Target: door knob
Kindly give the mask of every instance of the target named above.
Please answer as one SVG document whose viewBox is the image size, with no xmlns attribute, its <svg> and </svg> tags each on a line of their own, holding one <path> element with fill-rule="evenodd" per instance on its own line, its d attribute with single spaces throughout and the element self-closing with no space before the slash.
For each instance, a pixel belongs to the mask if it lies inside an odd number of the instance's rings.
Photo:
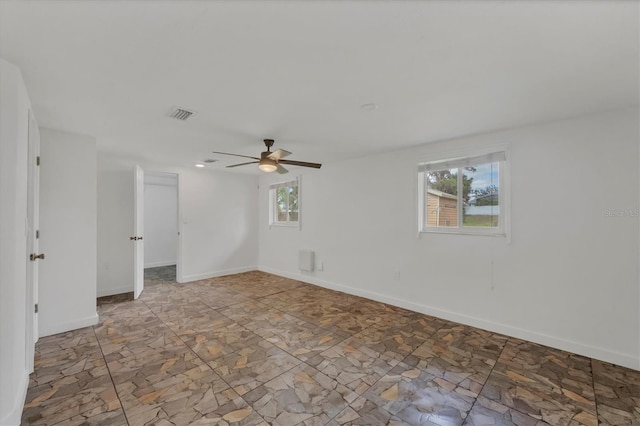
<svg viewBox="0 0 640 426">
<path fill-rule="evenodd" d="M 34 254 L 31 254 L 29 257 L 31 261 L 34 261 L 38 259 L 45 259 L 45 255 L 43 253 L 38 255 Z"/>
</svg>

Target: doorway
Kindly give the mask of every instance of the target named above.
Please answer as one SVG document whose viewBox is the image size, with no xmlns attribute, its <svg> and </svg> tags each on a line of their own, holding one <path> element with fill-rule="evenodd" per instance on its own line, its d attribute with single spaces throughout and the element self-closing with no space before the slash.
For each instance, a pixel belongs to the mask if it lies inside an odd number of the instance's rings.
<svg viewBox="0 0 640 426">
<path fill-rule="evenodd" d="M 144 240 L 145 244 L 144 255 L 144 280 L 151 283 L 156 282 L 177 282 L 178 246 L 178 175 L 174 173 L 147 171 L 144 175 Z"/>
</svg>

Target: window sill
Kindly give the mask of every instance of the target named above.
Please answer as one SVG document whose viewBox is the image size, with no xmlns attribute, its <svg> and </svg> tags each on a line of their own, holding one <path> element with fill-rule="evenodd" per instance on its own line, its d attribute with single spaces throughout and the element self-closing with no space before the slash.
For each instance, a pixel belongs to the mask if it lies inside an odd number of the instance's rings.
<svg viewBox="0 0 640 426">
<path fill-rule="evenodd" d="M 299 228 L 299 223 L 297 222 L 288 223 L 284 222 L 274 222 L 269 225 L 269 228 L 274 228 L 272 227 L 281 228 Z"/>
<path fill-rule="evenodd" d="M 421 234 L 442 234 L 482 236 L 493 237 L 501 237 L 506 238 L 506 234 L 504 230 L 498 229 L 492 231 L 488 231 L 484 229 L 470 228 L 463 229 L 457 228 L 450 229 L 444 228 L 424 228 L 418 232 Z"/>
</svg>

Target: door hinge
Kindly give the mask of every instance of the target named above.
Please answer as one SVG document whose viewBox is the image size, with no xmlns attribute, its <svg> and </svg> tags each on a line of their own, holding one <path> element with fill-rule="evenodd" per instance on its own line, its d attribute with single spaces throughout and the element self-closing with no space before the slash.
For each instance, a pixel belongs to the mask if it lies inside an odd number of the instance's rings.
<svg viewBox="0 0 640 426">
<path fill-rule="evenodd" d="M 38 306 L 37 302 L 34 306 L 34 312 L 37 313 L 38 313 Z"/>
<path fill-rule="evenodd" d="M 41 161 L 40 160 L 40 156 L 37 156 L 36 159 L 36 165 L 39 166 L 40 166 Z"/>
<path fill-rule="evenodd" d="M 35 238 L 38 239 L 39 239 L 39 230 L 36 230 L 35 234 Z"/>
</svg>

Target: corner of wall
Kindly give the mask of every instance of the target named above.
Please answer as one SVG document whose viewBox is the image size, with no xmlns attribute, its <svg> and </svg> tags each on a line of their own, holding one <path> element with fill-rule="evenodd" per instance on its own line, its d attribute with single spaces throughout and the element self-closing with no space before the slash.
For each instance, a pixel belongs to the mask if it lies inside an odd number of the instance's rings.
<svg viewBox="0 0 640 426">
<path fill-rule="evenodd" d="M 19 426 L 21 423 L 21 419 L 29 383 L 29 375 L 26 370 L 21 374 L 21 378 L 15 393 L 15 399 L 12 405 L 11 411 L 4 418 L 0 419 L 0 426 Z"/>
<path fill-rule="evenodd" d="M 97 313 L 86 317 L 60 323 L 46 324 L 48 323 L 40 324 L 40 337 L 43 337 L 61 333 L 82 328 L 96 325 L 99 321 L 99 317 Z"/>
<path fill-rule="evenodd" d="M 177 281 L 180 283 L 186 283 L 206 279 L 229 275 L 259 270 L 259 266 L 248 266 L 244 267 L 241 267 L 210 272 L 197 274 L 184 275 L 181 277 L 177 277 Z"/>
</svg>

